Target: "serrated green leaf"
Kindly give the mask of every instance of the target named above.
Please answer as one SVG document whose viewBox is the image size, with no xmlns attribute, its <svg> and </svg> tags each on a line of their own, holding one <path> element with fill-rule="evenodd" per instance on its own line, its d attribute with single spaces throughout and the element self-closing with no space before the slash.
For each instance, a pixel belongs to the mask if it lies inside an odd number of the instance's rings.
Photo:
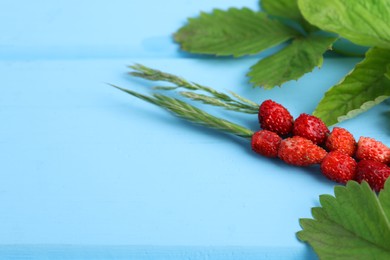
<svg viewBox="0 0 390 260">
<path fill-rule="evenodd" d="M 355 67 L 342 81 L 331 88 L 327 91 L 315 110 L 312 115 L 319 117 L 328 125 L 332 125 L 355 116 L 365 111 L 378 104 L 390 96 L 390 79 L 385 76 L 387 66 L 390 64 L 390 50 L 374 48 L 368 51 L 364 60 L 355 66 Z"/>
<path fill-rule="evenodd" d="M 174 37 L 176 41 L 180 44 L 182 49 L 193 53 L 206 54 L 212 54 L 222 56 L 228 56 L 232 55 L 236 57 L 258 53 L 264 50 L 284 42 L 298 34 L 296 31 L 276 20 L 269 18 L 265 12 L 256 12 L 250 9 L 246 8 L 239 9 L 230 7 L 227 11 L 216 9 L 209 13 L 202 12 L 199 17 L 189 19 L 187 24 L 178 30 Z"/>
<path fill-rule="evenodd" d="M 280 51 L 259 61 L 258 63 L 251 67 L 251 71 L 247 74 L 251 78 L 250 82 L 257 86 L 262 86 L 268 89 L 280 85 L 285 82 L 292 80 L 297 79 L 306 73 L 312 71 L 316 66 L 321 67 L 323 60 L 323 53 L 330 48 L 332 43 L 337 39 L 335 38 L 330 38 L 319 36 L 307 36 L 309 37 L 295 39 L 291 44 Z"/>
<path fill-rule="evenodd" d="M 390 49 L 390 1 L 386 0 L 298 0 L 299 7 L 304 17 L 312 24 L 326 31 L 334 32 L 347 39 L 357 44 L 367 46 L 373 46 Z"/>
<path fill-rule="evenodd" d="M 320 259 L 390 259 L 390 220 L 384 211 L 381 202 L 366 182 L 359 184 L 353 181 L 349 181 L 345 187 L 339 186 L 335 187 L 335 196 L 325 195 L 320 196 L 321 208 L 312 208 L 312 214 L 315 219 L 300 219 L 302 230 L 297 233 L 297 237 L 302 241 L 309 243 L 318 255 Z M 388 186 L 381 192 L 385 192 L 385 199 L 388 199 L 387 190 L 390 185 L 386 185 Z"/>
</svg>

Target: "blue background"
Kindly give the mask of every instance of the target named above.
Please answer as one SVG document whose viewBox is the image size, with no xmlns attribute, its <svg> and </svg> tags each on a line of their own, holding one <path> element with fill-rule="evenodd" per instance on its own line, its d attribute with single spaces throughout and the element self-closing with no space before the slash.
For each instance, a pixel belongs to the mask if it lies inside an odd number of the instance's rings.
<svg viewBox="0 0 390 260">
<path fill-rule="evenodd" d="M 250 86 L 245 75 L 260 55 L 237 59 L 217 59 L 194 56 L 180 51 L 170 36 L 190 17 L 213 8 L 248 7 L 258 10 L 258 2 L 253 0 L 237 1 L 228 0 L 203 1 L 184 0 L 102 1 L 41 1 L 2 0 L 0 7 L 0 258 L 144 259 L 311 259 L 316 257 L 309 247 L 296 239 L 295 233 L 301 229 L 297 219 L 310 216 L 310 208 L 318 205 L 318 195 L 326 193 L 332 195 L 334 184 L 320 175 L 318 167 L 299 168 L 283 164 L 279 160 L 262 158 L 252 152 L 248 141 L 190 124 L 158 108 L 109 87 L 106 82 L 150 94 L 151 83 L 128 76 L 127 64 L 140 63 L 179 75 L 191 80 L 223 91 L 232 90 L 258 103 L 270 98 L 284 104 L 296 118 L 302 112 L 311 113 L 328 88 L 339 81 L 360 60 L 349 58 L 326 58 L 322 67 L 296 81 L 286 83 L 283 87 L 268 91 Z M 356 136 L 371 136 L 389 145 L 388 105 L 384 103 L 357 117 L 337 125 L 349 129 Z M 207 111 L 255 130 L 259 129 L 256 117 L 202 106 Z"/>
</svg>

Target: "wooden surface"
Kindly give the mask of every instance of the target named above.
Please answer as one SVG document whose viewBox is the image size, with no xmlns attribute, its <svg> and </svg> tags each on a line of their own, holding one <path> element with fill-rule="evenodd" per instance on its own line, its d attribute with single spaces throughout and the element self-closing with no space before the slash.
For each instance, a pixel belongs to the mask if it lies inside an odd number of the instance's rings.
<svg viewBox="0 0 390 260">
<path fill-rule="evenodd" d="M 202 58 L 180 52 L 171 38 L 172 33 L 184 23 L 187 17 L 216 7 L 224 9 L 231 6 L 257 8 L 256 1 L 184 1 L 115 1 L 1 1 L 0 6 L 0 123 L 0 258 L 68 259 L 311 259 L 316 257 L 309 247 L 296 239 L 295 232 L 300 230 L 298 218 L 310 217 L 310 208 L 318 205 L 318 195 L 326 193 L 332 195 L 334 184 L 320 175 L 318 167 L 298 168 L 252 154 L 248 141 L 190 124 L 160 109 L 111 88 L 106 82 L 150 94 L 150 82 L 129 78 L 126 66 L 136 62 L 179 75 L 191 80 L 223 91 L 232 90 L 259 103 L 269 97 L 284 104 L 296 118 L 302 112 L 311 113 L 327 89 L 341 79 L 359 60 L 327 58 L 322 68 L 282 87 L 267 91 L 250 86 L 245 75 L 258 56 L 239 59 L 224 59 Z M 348 129 L 356 136 L 370 136 L 389 144 L 388 104 L 384 103 L 364 114 L 338 125 Z M 202 106 L 207 111 L 257 131 L 257 115 L 243 115 Z"/>
</svg>

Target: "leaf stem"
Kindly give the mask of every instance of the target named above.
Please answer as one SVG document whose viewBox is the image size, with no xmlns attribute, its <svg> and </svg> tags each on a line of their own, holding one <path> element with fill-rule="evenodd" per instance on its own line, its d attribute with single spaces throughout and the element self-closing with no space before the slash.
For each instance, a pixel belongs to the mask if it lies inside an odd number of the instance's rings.
<svg viewBox="0 0 390 260">
<path fill-rule="evenodd" d="M 250 139 L 253 135 L 253 131 L 224 119 L 219 118 L 207 113 L 206 112 L 187 103 L 175 98 L 171 98 L 164 95 L 159 94 L 155 94 L 152 96 L 147 96 L 128 89 L 126 89 L 110 84 L 111 86 L 116 88 L 138 98 L 148 102 L 154 104 L 171 112 L 175 115 L 181 118 L 185 119 L 194 123 L 219 130 L 242 137 Z"/>
<path fill-rule="evenodd" d="M 135 71 L 130 71 L 130 75 L 146 79 L 153 81 L 164 81 L 172 83 L 177 86 L 165 87 L 155 87 L 155 89 L 170 91 L 168 90 L 174 90 L 178 88 L 184 88 L 193 91 L 203 91 L 207 93 L 211 94 L 212 97 L 207 97 L 206 95 L 194 94 L 187 94 L 190 92 L 181 92 L 180 94 L 187 98 L 192 99 L 196 101 L 200 101 L 206 104 L 223 107 L 226 109 L 245 113 L 256 114 L 258 113 L 259 105 L 254 102 L 242 97 L 235 93 L 231 92 L 230 93 L 233 97 L 209 87 L 204 86 L 199 84 L 187 81 L 187 80 L 172 74 L 167 73 L 154 69 L 145 66 L 140 64 L 136 64 L 129 67 Z M 204 100 L 210 100 L 213 99 L 213 102 L 209 102 Z"/>
</svg>

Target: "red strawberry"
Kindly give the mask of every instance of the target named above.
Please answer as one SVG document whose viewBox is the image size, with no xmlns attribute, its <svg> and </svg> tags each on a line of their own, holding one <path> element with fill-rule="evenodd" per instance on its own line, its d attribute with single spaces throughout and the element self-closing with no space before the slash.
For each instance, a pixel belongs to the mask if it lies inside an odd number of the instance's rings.
<svg viewBox="0 0 390 260">
<path fill-rule="evenodd" d="M 300 166 L 306 166 L 314 164 L 319 164 L 323 159 L 327 153 L 324 149 L 318 146 L 311 141 L 302 137 L 295 136 L 290 138 L 287 138 L 281 141 L 279 148 L 278 155 L 280 159 L 289 164 Z"/>
<path fill-rule="evenodd" d="M 367 181 L 371 188 L 376 191 L 378 192 L 382 189 L 383 189 L 385 181 L 390 175 L 390 169 L 387 165 L 380 162 L 375 161 L 371 160 L 361 160 L 357 165 L 356 176 L 355 178 L 357 182 Z"/>
<path fill-rule="evenodd" d="M 295 120 L 293 128 L 293 133 L 294 135 L 303 137 L 312 141 L 316 144 L 320 145 L 321 144 L 326 140 L 328 133 L 329 135 L 329 130 L 322 120 L 317 117 L 307 114 L 303 113 Z"/>
<path fill-rule="evenodd" d="M 261 128 L 267 130 L 274 132 L 282 136 L 291 133 L 293 125 L 293 118 L 287 109 L 281 105 L 271 100 L 266 100 L 260 105 L 259 110 L 258 117 Z"/>
<path fill-rule="evenodd" d="M 277 157 L 278 150 L 280 143 L 282 139 L 279 135 L 273 132 L 266 130 L 261 130 L 259 131 L 254 133 L 252 137 L 252 143 L 251 141 L 252 149 L 252 150 L 259 154 L 260 154 L 267 157 Z"/>
<path fill-rule="evenodd" d="M 390 163 L 390 148 L 381 142 L 369 137 L 360 137 L 360 138 L 357 145 L 356 158 L 359 160 L 372 160 L 380 162 L 386 164 Z"/>
<path fill-rule="evenodd" d="M 351 133 L 345 129 L 340 127 L 334 127 L 332 131 L 328 137 L 327 136 L 326 143 L 325 142 L 326 148 L 330 151 L 339 151 L 346 154 L 350 156 L 354 156 L 356 149 L 356 141 Z"/>
<path fill-rule="evenodd" d="M 354 179 L 355 176 L 357 163 L 352 157 L 344 153 L 337 151 L 332 151 L 325 156 L 321 164 L 321 172 L 329 179 L 344 184 L 348 181 Z"/>
</svg>

